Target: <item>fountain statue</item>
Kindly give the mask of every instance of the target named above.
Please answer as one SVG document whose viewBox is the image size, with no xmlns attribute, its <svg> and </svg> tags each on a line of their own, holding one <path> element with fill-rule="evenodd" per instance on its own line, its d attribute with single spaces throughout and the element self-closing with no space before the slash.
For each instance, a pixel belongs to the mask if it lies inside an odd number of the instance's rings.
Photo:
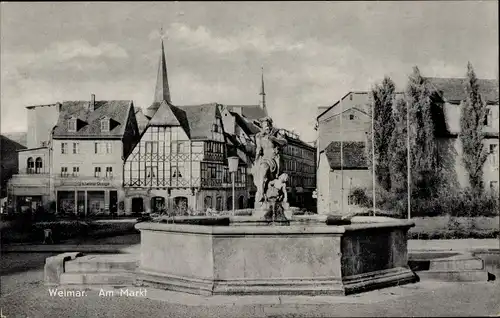
<svg viewBox="0 0 500 318">
<path fill-rule="evenodd" d="M 267 220 L 286 220 L 284 209 L 287 204 L 286 182 L 288 181 L 288 175 L 281 172 L 281 151 L 287 145 L 287 141 L 279 130 L 273 127 L 273 122 L 271 118 L 266 117 L 260 120 L 262 130 L 256 134 L 256 156 L 252 170 L 255 185 L 257 189 L 255 201 L 255 209 L 254 216 Z"/>
</svg>

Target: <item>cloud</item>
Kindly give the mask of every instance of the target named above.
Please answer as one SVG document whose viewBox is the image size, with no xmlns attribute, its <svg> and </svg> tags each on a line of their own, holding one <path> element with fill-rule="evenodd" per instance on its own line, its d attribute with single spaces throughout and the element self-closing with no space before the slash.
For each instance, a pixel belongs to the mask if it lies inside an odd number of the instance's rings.
<svg viewBox="0 0 500 318">
<path fill-rule="evenodd" d="M 26 73 L 37 69 L 48 68 L 53 69 L 56 67 L 71 68 L 79 70 L 86 68 L 94 69 L 97 67 L 104 67 L 103 63 L 94 61 L 105 58 L 112 59 L 123 59 L 128 57 L 127 51 L 117 44 L 109 42 L 102 42 L 94 46 L 84 40 L 75 40 L 67 42 L 56 42 L 49 45 L 45 50 L 38 52 L 3 52 L 1 59 L 2 75 L 2 81 L 11 80 L 19 80 L 27 77 Z"/>
<path fill-rule="evenodd" d="M 304 43 L 294 42 L 285 37 L 274 38 L 272 39 L 268 38 L 262 29 L 255 27 L 249 28 L 236 36 L 215 36 L 210 29 L 204 26 L 200 26 L 193 28 L 185 24 L 176 22 L 171 24 L 168 30 L 169 38 L 170 39 L 184 43 L 194 49 L 205 49 L 220 54 L 225 54 L 232 53 L 243 50 L 251 50 L 263 53 L 269 53 L 281 51 L 289 51 L 300 50 L 304 48 Z M 155 37 L 155 32 L 150 35 Z"/>
</svg>

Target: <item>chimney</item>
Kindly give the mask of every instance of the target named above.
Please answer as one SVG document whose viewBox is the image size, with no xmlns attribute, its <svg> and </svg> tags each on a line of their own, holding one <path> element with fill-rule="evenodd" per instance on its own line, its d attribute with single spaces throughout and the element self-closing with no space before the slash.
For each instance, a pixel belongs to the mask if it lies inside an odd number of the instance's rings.
<svg viewBox="0 0 500 318">
<path fill-rule="evenodd" d="M 95 94 L 91 94 L 91 99 L 89 105 L 89 109 L 90 111 L 94 111 L 95 107 Z"/>
</svg>

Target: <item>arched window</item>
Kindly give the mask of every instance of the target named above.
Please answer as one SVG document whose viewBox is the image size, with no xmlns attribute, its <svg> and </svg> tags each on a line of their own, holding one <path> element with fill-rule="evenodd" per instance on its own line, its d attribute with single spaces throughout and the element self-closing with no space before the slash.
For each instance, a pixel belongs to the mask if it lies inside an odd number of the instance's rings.
<svg viewBox="0 0 500 318">
<path fill-rule="evenodd" d="M 165 198 L 163 197 L 158 196 L 151 198 L 151 211 L 154 213 L 158 213 L 163 212 L 163 211 L 165 208 Z"/>
<path fill-rule="evenodd" d="M 232 210 L 232 196 L 229 196 L 227 199 L 227 209 L 228 211 Z"/>
<path fill-rule="evenodd" d="M 221 211 L 223 210 L 222 203 L 222 197 L 218 196 L 216 199 L 216 209 L 217 211 Z"/>
<path fill-rule="evenodd" d="M 212 208 L 212 197 L 210 196 L 206 196 L 204 200 L 204 203 L 205 209 Z"/>
<path fill-rule="evenodd" d="M 176 215 L 184 215 L 187 213 L 188 207 L 188 199 L 185 197 L 180 196 L 174 198 L 175 209 Z"/>
<path fill-rule="evenodd" d="M 238 209 L 243 209 L 244 207 L 244 197 L 245 196 L 241 195 L 238 200 Z"/>
<path fill-rule="evenodd" d="M 27 173 L 30 174 L 34 173 L 34 161 L 32 157 L 29 157 L 27 160 Z"/>
<path fill-rule="evenodd" d="M 35 173 L 38 174 L 42 173 L 43 163 L 41 158 L 39 157 L 37 157 L 35 161 Z"/>
<path fill-rule="evenodd" d="M 144 212 L 144 209 L 143 198 L 139 197 L 134 197 L 136 198 L 132 198 L 132 212 L 135 213 L 140 213 Z"/>
</svg>

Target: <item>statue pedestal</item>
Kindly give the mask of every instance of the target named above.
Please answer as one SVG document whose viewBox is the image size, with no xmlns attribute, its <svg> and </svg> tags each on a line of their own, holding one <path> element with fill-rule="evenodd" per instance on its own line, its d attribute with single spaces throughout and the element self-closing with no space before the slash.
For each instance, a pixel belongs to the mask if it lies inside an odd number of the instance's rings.
<svg viewBox="0 0 500 318">
<path fill-rule="evenodd" d="M 285 222 L 289 220 L 288 219 L 285 214 L 285 210 L 281 202 L 264 202 L 259 205 L 255 209 L 252 215 L 254 218 L 267 221 Z"/>
</svg>

